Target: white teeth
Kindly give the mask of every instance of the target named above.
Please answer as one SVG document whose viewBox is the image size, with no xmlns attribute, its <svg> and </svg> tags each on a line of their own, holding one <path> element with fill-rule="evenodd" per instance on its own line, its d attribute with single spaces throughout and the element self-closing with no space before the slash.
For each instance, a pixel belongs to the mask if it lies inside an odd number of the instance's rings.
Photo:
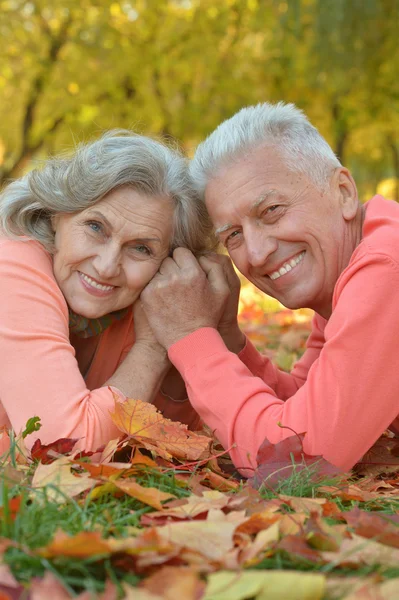
<svg viewBox="0 0 399 600">
<path fill-rule="evenodd" d="M 105 291 L 111 291 L 116 286 L 108 286 L 99 284 L 86 275 L 82 273 L 81 274 L 82 278 L 93 287 L 100 290 Z"/>
<path fill-rule="evenodd" d="M 301 262 L 305 254 L 305 251 L 302 251 L 297 257 L 292 259 L 283 265 L 279 270 L 274 272 L 270 274 L 270 279 L 274 280 L 280 277 L 285 274 L 291 270 L 300 262 Z"/>
</svg>

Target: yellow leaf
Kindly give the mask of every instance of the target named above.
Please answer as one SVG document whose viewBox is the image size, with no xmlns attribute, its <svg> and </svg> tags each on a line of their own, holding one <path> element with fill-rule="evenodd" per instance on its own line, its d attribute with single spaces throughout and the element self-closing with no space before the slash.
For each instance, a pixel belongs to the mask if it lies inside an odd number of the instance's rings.
<svg viewBox="0 0 399 600">
<path fill-rule="evenodd" d="M 74 497 L 94 486 L 95 482 L 88 474 L 76 475 L 71 472 L 71 463 L 69 457 L 62 457 L 47 465 L 40 463 L 37 467 L 32 482 L 32 487 L 36 489 L 46 487 L 46 494 L 49 499 L 56 502 L 61 503 L 65 502 L 68 498 Z"/>
<path fill-rule="evenodd" d="M 243 600 L 249 598 L 253 598 L 257 600 L 321 600 L 324 594 L 325 586 L 325 575 L 314 573 L 303 573 L 295 571 L 269 571 L 265 572 L 254 570 L 249 570 L 241 573 L 222 571 L 210 575 L 203 600 Z"/>
</svg>

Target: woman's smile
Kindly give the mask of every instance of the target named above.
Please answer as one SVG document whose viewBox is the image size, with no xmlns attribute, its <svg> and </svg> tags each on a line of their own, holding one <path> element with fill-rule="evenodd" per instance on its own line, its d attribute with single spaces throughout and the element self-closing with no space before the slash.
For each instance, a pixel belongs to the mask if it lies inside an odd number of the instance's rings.
<svg viewBox="0 0 399 600">
<path fill-rule="evenodd" d="M 89 293 L 96 296 L 107 296 L 111 294 L 116 288 L 116 286 L 102 284 L 82 272 L 78 271 L 78 275 L 85 290 Z"/>
</svg>

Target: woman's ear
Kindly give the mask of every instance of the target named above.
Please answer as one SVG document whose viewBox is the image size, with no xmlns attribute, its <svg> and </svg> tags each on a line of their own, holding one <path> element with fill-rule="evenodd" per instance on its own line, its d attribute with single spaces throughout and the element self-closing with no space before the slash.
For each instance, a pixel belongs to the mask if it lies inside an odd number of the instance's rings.
<svg viewBox="0 0 399 600">
<path fill-rule="evenodd" d="M 335 191 L 337 193 L 342 213 L 344 219 L 348 221 L 352 220 L 356 216 L 359 206 L 359 202 L 356 184 L 349 170 L 344 167 L 340 167 L 335 170 L 332 180 L 332 184 Z"/>
<path fill-rule="evenodd" d="M 58 216 L 59 215 L 55 214 L 50 217 L 50 221 L 53 232 L 56 233 L 56 231 L 58 223 Z"/>
</svg>

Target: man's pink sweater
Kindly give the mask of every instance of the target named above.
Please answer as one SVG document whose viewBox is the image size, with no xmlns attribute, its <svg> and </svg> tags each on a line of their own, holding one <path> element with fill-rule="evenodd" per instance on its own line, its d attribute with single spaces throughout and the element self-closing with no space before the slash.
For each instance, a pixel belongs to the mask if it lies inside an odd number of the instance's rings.
<svg viewBox="0 0 399 600">
<path fill-rule="evenodd" d="M 276 444 L 293 433 L 280 427 L 279 422 L 299 433 L 305 433 L 304 451 L 313 455 L 321 455 L 333 464 L 345 470 L 351 468 L 387 428 L 399 431 L 399 241 L 399 205 L 377 196 L 367 203 L 362 240 L 353 253 L 349 264 L 339 277 L 334 289 L 332 314 L 328 322 L 316 314 L 305 353 L 289 374 L 278 370 L 269 359 L 259 354 L 249 341 L 238 356 L 229 352 L 215 328 L 203 328 L 180 340 L 169 349 L 169 357 L 185 379 L 191 403 L 205 422 L 215 433 L 225 448 L 231 448 L 231 456 L 237 468 L 249 476 L 256 465 L 257 452 L 264 439 Z"/>
</svg>

